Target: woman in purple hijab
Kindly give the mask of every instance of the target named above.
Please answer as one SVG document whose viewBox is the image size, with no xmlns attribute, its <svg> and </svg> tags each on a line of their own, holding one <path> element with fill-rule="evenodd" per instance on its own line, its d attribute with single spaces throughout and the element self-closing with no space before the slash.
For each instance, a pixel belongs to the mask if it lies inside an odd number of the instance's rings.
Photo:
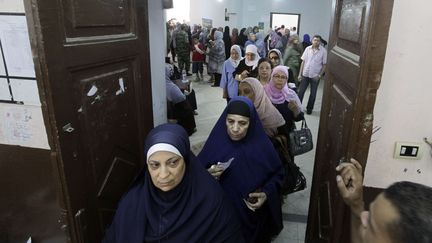
<svg viewBox="0 0 432 243">
<path fill-rule="evenodd" d="M 231 100 L 216 124 L 198 157 L 201 162 L 221 185 L 234 205 L 241 222 L 243 237 L 248 243 L 262 243 L 269 242 L 279 233 L 283 226 L 281 209 L 280 188 L 284 175 L 281 162 L 277 153 L 265 132 L 252 102 L 247 97 L 236 97 Z"/>
<path fill-rule="evenodd" d="M 219 185 L 199 163 L 191 151 L 187 133 L 181 126 L 174 124 L 164 124 L 153 129 L 147 137 L 145 145 L 145 154 L 148 160 L 145 167 L 135 180 L 128 192 L 124 195 L 119 204 L 116 214 L 103 242 L 132 243 L 155 242 L 171 242 L 175 243 L 182 242 L 244 242 L 241 234 L 239 221 L 230 202 Z"/>
<path fill-rule="evenodd" d="M 294 129 L 294 121 L 300 121 L 304 119 L 304 115 L 302 105 L 300 100 L 296 92 L 289 88 L 287 84 L 289 77 L 288 67 L 281 65 L 273 68 L 270 81 L 264 88 L 267 95 L 275 107 L 277 108 L 284 118 L 289 130 Z"/>
<path fill-rule="evenodd" d="M 287 138 L 289 138 L 289 134 L 295 127 L 295 121 L 299 121 L 304 119 L 303 109 L 300 101 L 295 91 L 294 91 L 287 86 L 289 75 L 287 66 L 278 66 L 273 69 L 270 81 L 264 88 L 267 95 L 270 100 L 283 117 L 285 121 L 285 130 L 278 129 L 279 133 Z M 282 194 L 285 195 L 293 191 L 300 190 L 305 187 L 305 181 L 299 176 L 298 167 L 287 166 L 290 160 L 294 164 L 294 157 L 290 153 L 289 159 L 284 157 L 284 166 L 286 170 L 286 176 L 284 179 L 282 186 Z M 288 149 L 290 140 L 288 139 L 287 140 Z"/>
</svg>

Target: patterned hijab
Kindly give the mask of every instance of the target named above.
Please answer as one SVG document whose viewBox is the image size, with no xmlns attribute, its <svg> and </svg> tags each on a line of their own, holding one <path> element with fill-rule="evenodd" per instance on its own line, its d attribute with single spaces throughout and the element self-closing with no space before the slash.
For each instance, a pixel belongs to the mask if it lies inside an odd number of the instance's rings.
<svg viewBox="0 0 432 243">
<path fill-rule="evenodd" d="M 219 31 L 215 31 L 214 36 L 215 41 L 218 40 L 222 40 L 223 38 L 223 32 Z"/>
<path fill-rule="evenodd" d="M 165 74 L 166 88 L 166 92 L 167 100 L 176 104 L 180 102 L 185 100 L 186 98 L 177 85 L 173 83 L 173 82 L 170 78 L 173 74 L 174 73 L 174 69 L 172 65 L 170 64 L 165 64 Z"/>
<path fill-rule="evenodd" d="M 277 128 L 285 124 L 285 121 L 283 117 L 271 102 L 265 93 L 264 89 L 260 82 L 255 78 L 245 78 L 242 82 L 248 83 L 251 86 L 255 96 L 255 100 L 253 102 L 265 131 L 267 135 L 271 137 L 277 134 Z"/>
<path fill-rule="evenodd" d="M 288 78 L 289 76 L 288 71 L 288 67 L 280 65 L 276 67 L 275 67 L 272 72 L 270 81 L 264 88 L 265 91 L 267 95 L 273 104 L 281 104 L 285 102 L 285 101 L 289 102 L 293 101 L 297 103 L 297 105 L 303 109 L 299 98 L 295 91 L 294 91 L 288 87 L 286 83 L 285 84 L 284 89 L 280 90 L 274 86 L 273 77 L 277 72 L 283 72 L 286 77 Z"/>
<path fill-rule="evenodd" d="M 283 57 L 281 51 L 278 49 L 273 49 L 269 51 L 268 54 L 268 58 L 270 58 L 270 54 L 273 52 L 277 54 L 279 58 L 279 65 L 282 65 L 283 59 Z"/>
</svg>

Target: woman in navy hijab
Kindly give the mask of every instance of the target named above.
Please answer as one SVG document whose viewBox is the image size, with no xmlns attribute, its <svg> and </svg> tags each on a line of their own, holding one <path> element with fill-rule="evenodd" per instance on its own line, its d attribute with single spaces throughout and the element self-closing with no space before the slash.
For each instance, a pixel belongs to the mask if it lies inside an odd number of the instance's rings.
<svg viewBox="0 0 432 243">
<path fill-rule="evenodd" d="M 133 243 L 152 242 L 244 242 L 241 234 L 240 225 L 231 203 L 219 185 L 199 163 L 191 151 L 187 133 L 181 126 L 174 124 L 164 124 L 153 129 L 146 138 L 145 153 L 147 157 L 147 165 L 139 175 L 128 192 L 124 195 L 119 204 L 116 214 L 103 242 Z"/>
<path fill-rule="evenodd" d="M 216 124 L 198 157 L 200 161 L 220 184 L 231 199 L 241 220 L 243 237 L 248 242 L 269 242 L 281 231 L 282 227 L 280 188 L 284 175 L 281 162 L 278 155 L 264 130 L 253 104 L 247 97 L 236 97 L 231 100 Z"/>
</svg>

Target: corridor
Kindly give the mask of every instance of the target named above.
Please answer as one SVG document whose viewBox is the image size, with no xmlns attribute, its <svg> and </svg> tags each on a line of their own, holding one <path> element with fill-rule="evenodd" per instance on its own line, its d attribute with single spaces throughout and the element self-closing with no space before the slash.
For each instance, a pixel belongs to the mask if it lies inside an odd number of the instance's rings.
<svg viewBox="0 0 432 243">
<path fill-rule="evenodd" d="M 304 243 L 306 227 L 313 170 L 315 152 L 315 148 L 318 130 L 323 87 L 323 81 L 321 81 L 318 91 L 314 112 L 310 115 L 305 115 L 307 123 L 313 134 L 314 142 L 314 148 L 312 151 L 296 157 L 295 161 L 307 179 L 307 187 L 305 190 L 288 195 L 282 208 L 284 224 L 284 228 L 274 242 L 281 243 Z M 191 83 L 195 91 L 198 104 L 198 114 L 195 118 L 197 126 L 197 131 L 190 138 L 192 150 L 195 154 L 199 153 L 213 127 L 226 105 L 226 101 L 222 97 L 222 89 L 211 87 L 209 83 L 201 81 Z M 310 96 L 307 90 L 305 100 Z M 299 122 L 295 125 L 300 126 L 302 122 Z"/>
</svg>

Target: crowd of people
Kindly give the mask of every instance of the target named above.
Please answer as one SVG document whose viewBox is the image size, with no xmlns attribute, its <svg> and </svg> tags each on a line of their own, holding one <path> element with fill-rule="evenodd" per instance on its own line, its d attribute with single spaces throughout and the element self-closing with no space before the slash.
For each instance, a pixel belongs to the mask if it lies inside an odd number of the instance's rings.
<svg viewBox="0 0 432 243">
<path fill-rule="evenodd" d="M 112 224 L 107 232 L 103 242 L 271 242 L 283 228 L 281 207 L 287 194 L 300 190 L 306 185 L 299 185 L 286 165 L 294 162 L 294 156 L 289 153 L 289 134 L 295 127 L 295 122 L 305 120 L 305 114 L 312 114 L 319 80 L 325 75 L 327 54 L 322 37 L 305 35 L 301 43 L 295 30 L 282 26 L 273 30 L 264 37 L 257 27 L 238 29 L 234 28 L 231 33 L 229 27 L 208 30 L 197 25 L 191 29 L 188 25 L 169 22 L 167 26 L 168 35 L 167 46 L 172 59 L 166 62 L 167 99 L 175 104 L 180 111 L 178 124 L 164 124 L 153 129 L 146 138 L 145 155 L 147 164 L 121 200 Z M 371 211 L 383 206 L 391 210 L 390 218 L 379 218 L 391 226 L 376 225 L 375 221 L 371 223 L 371 215 L 363 212 L 361 165 L 352 159 L 350 163 L 343 163 L 335 169 L 339 174 L 336 178 L 339 190 L 345 201 L 353 211 L 353 242 L 408 242 L 415 229 L 408 223 L 418 220 L 429 226 L 423 226 L 424 236 L 418 236 L 414 242 L 431 243 L 432 189 L 415 183 L 395 184 L 378 197 Z M 178 67 L 177 74 L 194 75 L 197 82 L 203 81 L 204 63 L 214 86 L 222 88 L 227 105 L 212 130 L 200 153 L 195 156 L 191 151 L 188 136 L 191 132 L 187 116 L 193 118 L 193 109 L 184 93 L 174 82 L 176 56 Z M 401 203 L 411 197 L 419 197 L 426 202 L 412 204 L 422 209 L 422 215 L 409 215 L 411 211 Z M 305 110 L 302 104 L 303 96 L 310 83 L 311 93 Z M 355 230 L 362 224 L 361 234 Z M 410 189 L 423 195 L 413 195 Z M 281 145 L 288 154 L 281 152 Z M 386 239 L 389 241 L 376 241 L 376 239 Z"/>
<path fill-rule="evenodd" d="M 228 102 L 239 95 L 239 84 L 247 77 L 257 78 L 263 86 L 269 86 L 273 68 L 279 66 L 285 66 L 288 72 L 287 79 L 287 87 L 284 92 L 294 91 L 301 102 L 310 83 L 311 90 L 306 109 L 306 114 L 312 114 L 319 82 L 325 73 L 327 54 L 325 47 L 327 43 L 321 36 L 316 35 L 311 39 L 308 34 L 304 34 L 302 42 L 300 42 L 296 27 L 287 28 L 283 25 L 275 28 L 264 35 L 264 32 L 257 27 L 241 28 L 240 33 L 236 27 L 230 32 L 230 26 L 215 28 L 204 28 L 199 25 L 190 26 L 170 20 L 166 24 L 167 34 L 167 55 L 171 56 L 173 65 L 177 64 L 179 71 L 187 76 L 195 75 L 193 80 L 197 82 L 208 81 L 214 87 L 219 87 L 223 89 L 223 97 Z M 208 79 L 204 78 L 204 70 L 206 70 Z"/>
</svg>

